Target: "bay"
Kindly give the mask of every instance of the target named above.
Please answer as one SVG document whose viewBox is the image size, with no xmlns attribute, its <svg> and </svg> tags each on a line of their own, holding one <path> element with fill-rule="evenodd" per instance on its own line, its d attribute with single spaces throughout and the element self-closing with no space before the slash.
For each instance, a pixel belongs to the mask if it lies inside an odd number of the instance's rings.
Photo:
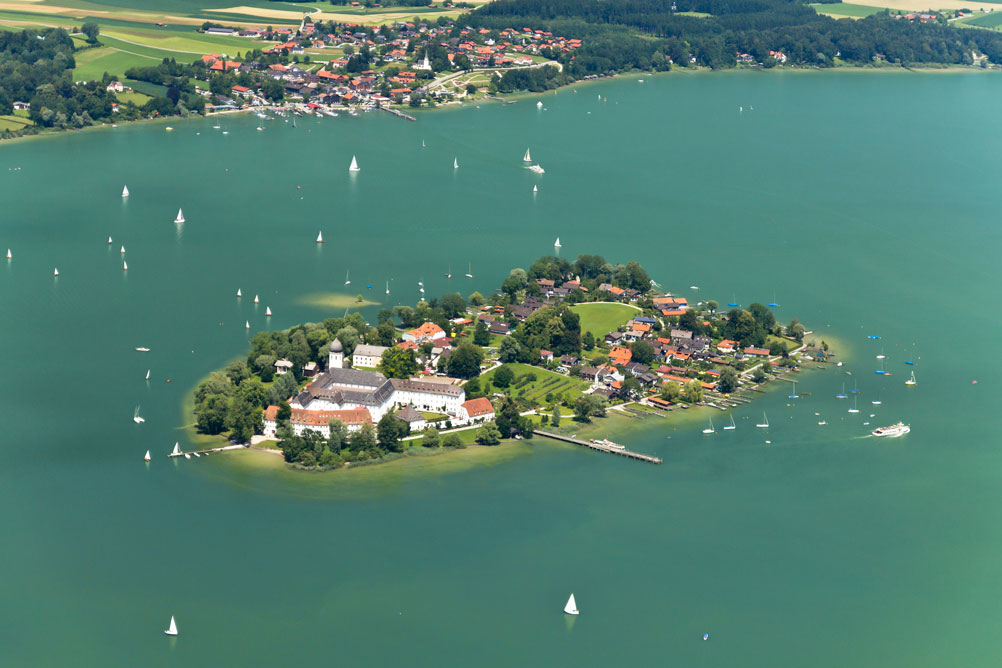
<svg viewBox="0 0 1002 668">
<path fill-rule="evenodd" d="M 15 256 L 0 268 L 3 432 L 0 494 L 5 570 L 0 608 L 0 649 L 6 665 L 459 664 L 934 666 L 998 664 L 1000 455 L 991 416 L 998 398 L 992 298 L 999 280 L 1002 139 L 993 127 L 1002 93 L 993 74 L 830 73 L 674 74 L 580 85 L 514 104 L 421 114 L 416 124 L 387 115 L 262 122 L 247 116 L 127 126 L 13 143 L 0 148 L 0 244 Z M 698 300 L 779 302 L 778 319 L 798 318 L 835 346 L 846 367 L 805 372 L 796 401 L 782 387 L 735 414 L 739 429 L 704 437 L 695 424 L 670 419 L 632 426 L 623 440 L 666 461 L 658 468 L 542 441 L 326 476 L 295 475 L 247 452 L 179 462 L 165 459 L 175 440 L 187 445 L 182 400 L 204 374 L 245 353 L 249 334 L 344 313 L 309 304 L 311 294 L 358 295 L 386 304 L 414 304 L 421 279 L 429 293 L 491 291 L 510 270 L 548 252 L 559 235 L 565 256 L 596 252 L 615 262 L 638 259 L 663 286 Z M 913 426 L 909 436 L 889 441 L 866 437 L 871 428 L 901 419 Z M 861 390 L 859 416 L 833 396 L 854 379 Z M 521 167 L 526 146 L 547 172 L 537 177 Z M 570 621 L 559 610 L 573 590 L 582 615 Z M 767 434 L 752 427 L 765 409 L 773 426 Z M 178 619 L 179 638 L 162 636 L 171 614 Z M 874 375 L 882 351 L 893 376 Z M 902 385 L 913 367 L 920 385 Z M 129 419 L 140 404 L 145 424 Z M 347 172 L 353 154 L 362 171 Z"/>
</svg>

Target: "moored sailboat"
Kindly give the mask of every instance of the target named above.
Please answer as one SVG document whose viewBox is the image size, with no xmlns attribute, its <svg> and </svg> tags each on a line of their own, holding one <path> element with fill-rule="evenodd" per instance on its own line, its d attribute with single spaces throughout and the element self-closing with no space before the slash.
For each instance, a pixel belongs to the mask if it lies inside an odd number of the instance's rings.
<svg viewBox="0 0 1002 668">
<path fill-rule="evenodd" d="M 472 265 L 470 262 L 468 265 L 468 272 L 464 275 L 469 278 L 473 278 L 472 269 Z"/>
<path fill-rule="evenodd" d="M 242 291 L 239 287 L 236 294 L 237 298 L 242 298 Z"/>
<path fill-rule="evenodd" d="M 12 254 L 11 249 L 8 248 L 6 255 L 6 259 L 9 260 L 13 259 L 12 258 Z"/>
<path fill-rule="evenodd" d="M 54 277 L 58 277 L 60 275 L 58 269 L 59 268 L 54 268 Z"/>
<path fill-rule="evenodd" d="M 732 416 L 730 416 L 731 423 L 730 425 L 726 425 L 722 428 L 725 430 L 734 430 L 736 429 L 736 425 L 734 421 L 733 414 Z"/>
<path fill-rule="evenodd" d="M 914 371 L 912 371 L 909 379 L 905 381 L 905 385 L 910 386 L 918 385 L 916 380 Z"/>
<path fill-rule="evenodd" d="M 702 430 L 703 435 L 704 434 L 711 434 L 715 433 L 715 429 L 712 422 L 712 418 L 713 417 L 709 418 L 709 427 Z"/>
<path fill-rule="evenodd" d="M 757 429 L 758 428 L 768 428 L 769 424 L 766 413 L 764 411 L 763 414 L 763 423 L 760 423 L 756 424 Z"/>
<path fill-rule="evenodd" d="M 179 447 L 179 443 L 177 441 L 171 453 L 171 456 L 177 456 L 182 454 L 182 453 Z"/>
</svg>

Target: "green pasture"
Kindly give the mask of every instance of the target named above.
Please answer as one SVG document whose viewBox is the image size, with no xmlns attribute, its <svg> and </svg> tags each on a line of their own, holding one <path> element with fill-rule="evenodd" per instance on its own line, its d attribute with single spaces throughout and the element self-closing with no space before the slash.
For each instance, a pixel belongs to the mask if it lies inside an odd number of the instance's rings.
<svg viewBox="0 0 1002 668">
<path fill-rule="evenodd" d="M 610 332 L 615 330 L 636 316 L 641 315 L 639 310 L 628 305 L 615 303 L 584 303 L 571 306 L 572 310 L 579 314 L 581 321 L 581 332 L 591 331 L 596 339 L 600 339 Z"/>
</svg>

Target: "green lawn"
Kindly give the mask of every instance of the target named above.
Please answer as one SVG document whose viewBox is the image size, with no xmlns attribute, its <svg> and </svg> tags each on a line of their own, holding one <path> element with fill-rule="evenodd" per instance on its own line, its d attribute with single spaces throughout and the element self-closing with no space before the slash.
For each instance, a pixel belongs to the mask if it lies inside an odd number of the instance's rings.
<svg viewBox="0 0 1002 668">
<path fill-rule="evenodd" d="M 515 373 L 515 378 L 510 387 L 505 389 L 508 393 L 541 403 L 546 403 L 546 395 L 551 393 L 555 396 L 563 394 L 565 399 L 573 400 L 579 397 L 588 386 L 586 382 L 537 367 L 515 363 L 502 365 L 509 368 Z M 529 373 L 535 374 L 536 379 L 518 388 L 518 379 Z M 482 388 L 485 380 L 489 380 L 493 386 L 493 378 L 497 370 L 495 369 L 481 376 L 481 384 Z"/>
<path fill-rule="evenodd" d="M 817 4 L 811 5 L 818 13 L 835 17 L 840 17 L 863 18 L 884 11 L 884 8 L 858 4 L 844 3 L 835 3 L 833 4 Z"/>
<path fill-rule="evenodd" d="M 140 92 L 130 91 L 132 92 L 125 92 L 117 94 L 117 98 L 121 103 L 132 102 L 137 106 L 141 106 L 151 99 L 151 97 Z"/>
<path fill-rule="evenodd" d="M 5 130 L 10 130 L 14 131 L 22 129 L 26 126 L 33 125 L 33 122 L 25 118 L 14 115 L 5 115 L 0 117 L 0 131 Z"/>
<path fill-rule="evenodd" d="M 960 22 L 968 25 L 972 25 L 984 28 L 988 28 L 997 29 L 1002 27 L 1002 11 L 985 14 L 981 14 L 970 17 L 964 18 Z"/>
<path fill-rule="evenodd" d="M 586 303 L 573 305 L 571 309 L 578 313 L 581 319 L 581 332 L 591 331 L 596 339 L 601 339 L 607 334 L 642 313 L 638 309 L 624 304 L 610 303 Z"/>
</svg>

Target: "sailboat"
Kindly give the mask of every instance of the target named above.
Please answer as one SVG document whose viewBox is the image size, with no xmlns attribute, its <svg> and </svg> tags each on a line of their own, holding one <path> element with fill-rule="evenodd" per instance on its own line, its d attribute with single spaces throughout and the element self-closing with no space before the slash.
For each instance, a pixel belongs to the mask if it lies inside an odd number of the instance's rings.
<svg viewBox="0 0 1002 668">
<path fill-rule="evenodd" d="M 58 277 L 60 275 L 58 269 L 59 268 L 54 268 L 54 277 Z"/>
<path fill-rule="evenodd" d="M 769 425 L 766 413 L 764 411 L 763 416 L 764 423 L 755 424 L 757 428 L 767 428 L 770 426 Z"/>
<path fill-rule="evenodd" d="M 458 169 L 459 165 L 458 164 L 458 158 L 454 158 L 454 169 Z"/>
<path fill-rule="evenodd" d="M 10 249 L 7 250 L 6 259 L 10 260 L 11 258 L 12 260 L 12 253 Z"/>
<path fill-rule="evenodd" d="M 124 198 L 129 196 L 129 191 L 126 185 L 125 187 L 124 185 L 122 193 L 122 197 Z"/>
<path fill-rule="evenodd" d="M 239 287 L 236 294 L 237 298 L 241 298 L 242 296 L 242 291 Z"/>
<path fill-rule="evenodd" d="M 123 255 L 127 252 L 123 244 L 120 248 L 120 254 L 124 254 Z"/>
<path fill-rule="evenodd" d="M 425 140 L 422 140 L 422 148 L 425 148 L 426 146 Z"/>
<path fill-rule="evenodd" d="M 854 403 L 853 408 L 849 409 L 847 413 L 859 413 L 858 406 L 858 397 L 854 397 Z"/>
<path fill-rule="evenodd" d="M 177 456 L 182 454 L 177 441 L 171 453 L 171 456 Z"/>
<path fill-rule="evenodd" d="M 554 246 L 556 248 L 562 248 L 559 237 L 557 237 L 555 241 Z"/>
<path fill-rule="evenodd" d="M 259 304 L 259 297 L 256 293 L 253 301 L 254 304 Z"/>
<path fill-rule="evenodd" d="M 533 193 L 537 193 L 538 192 L 538 188 L 535 184 L 533 187 Z"/>
<path fill-rule="evenodd" d="M 145 376 L 145 380 L 148 381 L 149 381 L 151 373 L 151 371 L 149 368 Z"/>
<path fill-rule="evenodd" d="M 532 158 L 531 158 L 529 149 L 527 147 L 527 149 L 523 158 L 523 162 L 527 163 L 531 163 L 532 162 Z"/>
<path fill-rule="evenodd" d="M 880 360 L 885 359 L 885 356 L 883 352 L 883 347 L 880 354 L 875 357 Z"/>
<path fill-rule="evenodd" d="M 543 103 L 541 100 L 536 102 L 538 103 L 536 104 L 537 108 L 541 108 L 543 107 Z"/>
<path fill-rule="evenodd" d="M 796 381 L 792 381 L 793 383 L 793 392 L 788 398 L 792 399 L 796 399 L 800 397 L 796 393 Z"/>
<path fill-rule="evenodd" d="M 447 273 L 445 274 L 446 278 L 451 279 L 452 277 L 451 269 L 451 265 L 449 265 Z"/>
<path fill-rule="evenodd" d="M 469 278 L 473 278 L 472 270 L 472 266 L 470 262 L 468 265 L 468 272 L 464 275 Z"/>
<path fill-rule="evenodd" d="M 843 383 L 843 387 L 841 392 L 835 396 L 838 399 L 845 399 L 847 398 L 847 394 L 845 392 L 845 383 Z"/>
<path fill-rule="evenodd" d="M 578 615 L 579 613 L 578 608 L 577 610 L 574 594 L 572 593 L 569 598 L 564 608 L 564 613 L 571 615 Z"/>
<path fill-rule="evenodd" d="M 249 321 L 245 321 L 245 329 L 249 330 L 250 328 Z"/>
<path fill-rule="evenodd" d="M 703 434 L 711 434 L 715 433 L 715 429 L 714 429 L 712 421 L 712 418 L 713 417 L 709 418 L 709 427 L 705 429 L 701 430 Z"/>
<path fill-rule="evenodd" d="M 151 461 L 151 455 L 149 450 L 147 450 L 144 456 L 144 461 L 149 462 Z"/>
<path fill-rule="evenodd" d="M 268 317 L 272 316 L 272 311 L 271 313 L 270 307 L 266 307 L 266 311 L 265 313 L 266 317 Z"/>
<path fill-rule="evenodd" d="M 182 209 L 180 207 L 176 218 L 174 222 L 180 224 L 185 222 L 185 218 L 184 218 Z"/>
<path fill-rule="evenodd" d="M 722 428 L 725 430 L 735 430 L 736 428 L 736 424 L 735 424 L 733 416 L 730 417 L 731 423 L 730 425 L 726 425 Z"/>
<path fill-rule="evenodd" d="M 905 381 L 905 385 L 912 386 L 917 385 L 917 381 L 916 380 L 914 371 L 912 371 L 909 379 Z"/>
<path fill-rule="evenodd" d="M 390 292 L 388 285 L 388 281 L 386 281 L 386 283 L 385 294 L 389 296 Z"/>
<path fill-rule="evenodd" d="M 350 285 L 351 283 L 349 276 L 350 272 L 350 270 L 346 270 L 346 279 L 344 284 L 346 285 Z"/>
<path fill-rule="evenodd" d="M 110 236 L 109 235 L 107 243 L 108 245 L 112 245 L 113 241 L 112 237 Z"/>
<path fill-rule="evenodd" d="M 324 243 L 324 241 L 322 235 L 322 231 L 318 231 L 318 236 L 316 240 L 316 243 L 320 244 Z"/>
<path fill-rule="evenodd" d="M 860 391 L 857 386 L 857 383 L 854 379 L 854 388 L 849 392 L 853 394 L 858 394 Z"/>
<path fill-rule="evenodd" d="M 880 399 L 880 395 L 878 392 L 878 397 L 870 402 L 874 405 L 882 405 L 882 400 Z"/>
<path fill-rule="evenodd" d="M 360 171 L 360 167 L 359 167 L 355 156 L 353 155 L 349 168 L 349 172 L 356 172 Z"/>
<path fill-rule="evenodd" d="M 123 261 L 123 270 L 126 271 L 128 270 L 128 266 L 126 261 Z"/>
<path fill-rule="evenodd" d="M 169 628 L 165 630 L 165 634 L 172 636 L 178 636 L 178 631 L 174 616 L 172 616 L 170 620 Z"/>
<path fill-rule="evenodd" d="M 134 411 L 133 421 L 138 424 L 145 422 L 144 418 L 139 415 L 140 408 L 138 405 Z"/>
</svg>

